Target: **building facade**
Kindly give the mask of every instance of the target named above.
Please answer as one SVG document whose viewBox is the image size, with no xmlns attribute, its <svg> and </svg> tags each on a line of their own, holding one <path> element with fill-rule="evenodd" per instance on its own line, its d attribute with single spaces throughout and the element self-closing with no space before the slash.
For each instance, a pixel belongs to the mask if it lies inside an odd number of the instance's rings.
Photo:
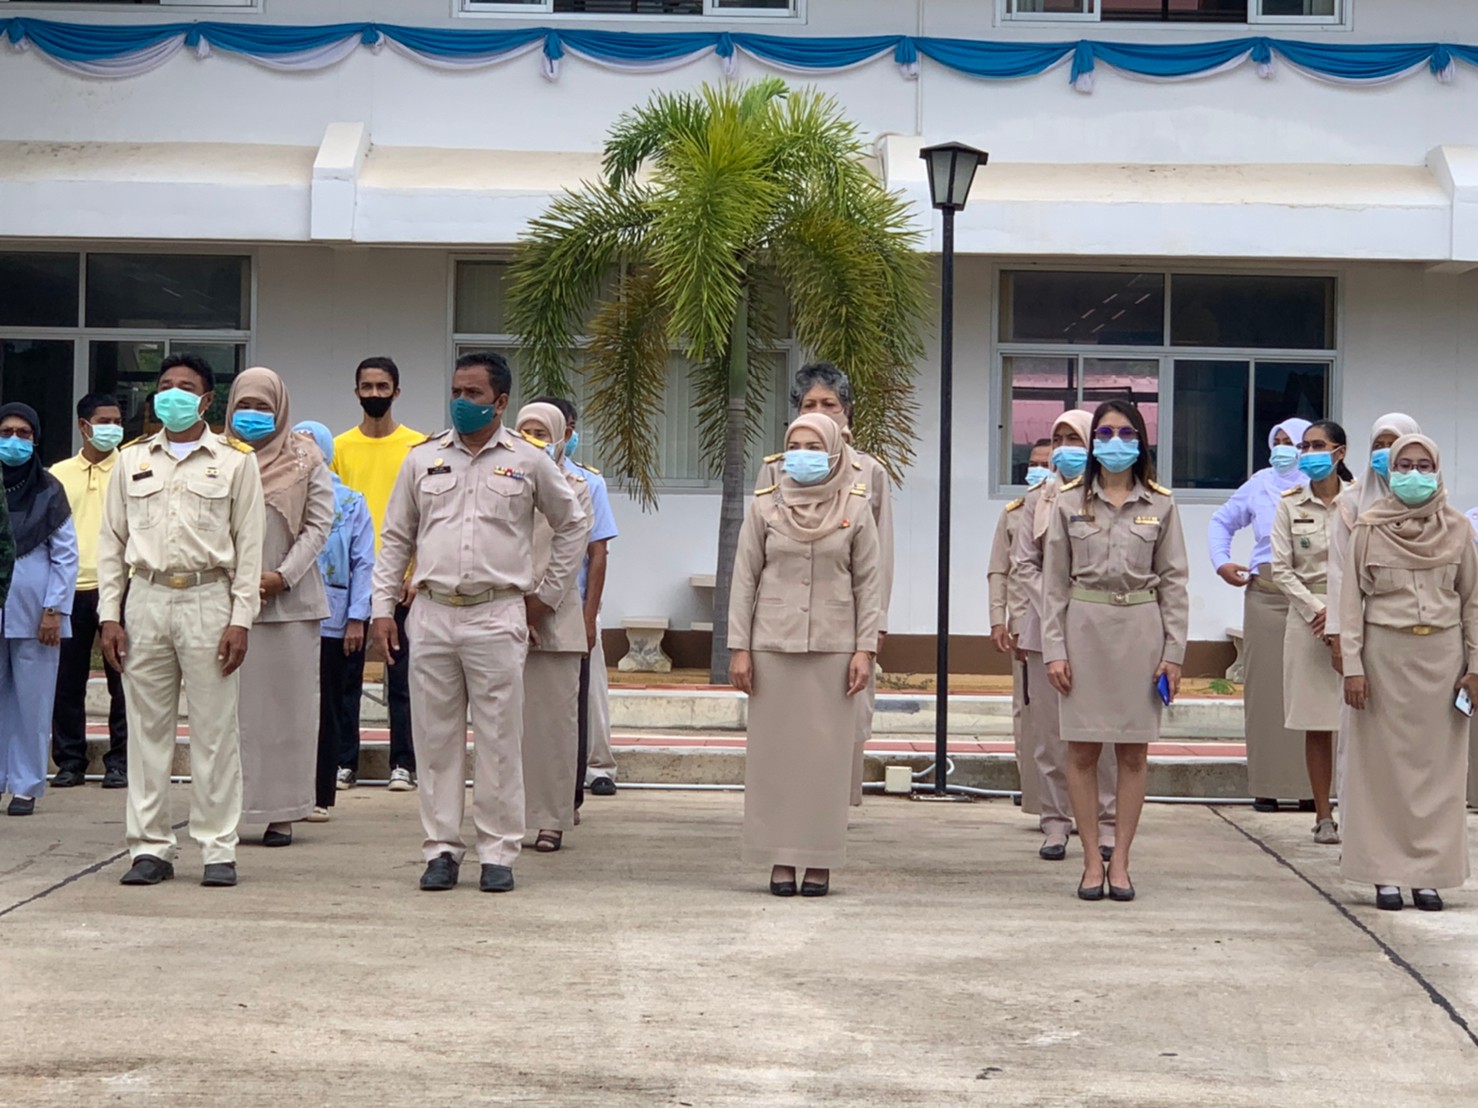
<svg viewBox="0 0 1478 1108">
<path fill-rule="evenodd" d="M 1468 367 L 1478 345 L 1478 74 L 1464 52 L 1426 56 L 1430 43 L 1478 44 L 1478 6 L 1434 0 L 274 0 L 126 5 L 0 0 L 10 45 L 0 51 L 0 398 L 29 400 L 44 414 L 49 459 L 73 450 L 71 404 L 89 389 L 121 393 L 136 421 L 160 358 L 174 349 L 202 352 L 222 374 L 264 363 L 290 381 L 296 413 L 343 428 L 357 421 L 351 370 L 367 354 L 391 354 L 405 371 L 402 420 L 428 433 L 443 427 L 451 362 L 467 348 L 516 349 L 504 323 L 501 283 L 512 243 L 556 191 L 596 175 L 601 138 L 618 114 L 658 90 L 771 73 L 833 93 L 873 142 L 880 173 L 916 200 L 918 226 L 939 244 L 918 148 L 957 139 L 991 151 L 957 227 L 954 626 L 967 635 L 987 632 L 984 562 L 998 511 L 1018 494 L 1025 453 L 1064 405 L 1129 394 L 1147 410 L 1162 474 L 1176 488 L 1193 556 L 1192 639 L 1215 641 L 1240 622 L 1240 598 L 1214 576 L 1205 556 L 1205 523 L 1229 490 L 1266 461 L 1267 427 L 1288 415 L 1330 414 L 1350 427 L 1356 463 L 1375 415 L 1407 410 L 1444 446 L 1450 485 L 1461 508 L 1478 502 L 1478 451 L 1467 453 L 1468 415 L 1478 416 L 1478 380 Z M 661 506 L 648 514 L 617 498 L 622 537 L 615 547 L 607 619 L 666 615 L 678 629 L 709 618 L 688 576 L 713 572 L 719 493 L 702 466 L 677 357 L 662 434 Z M 891 622 L 895 633 L 926 636 L 933 628 L 937 445 L 926 432 L 897 500 L 898 569 Z M 265 56 L 231 50 L 230 28 L 261 45 L 263 27 L 311 29 L 349 20 L 394 22 L 400 38 L 368 32 Z M 690 54 L 632 60 L 594 31 L 698 36 Z M 228 30 L 142 40 L 107 58 L 108 42 L 154 23 L 198 19 Z M 456 56 L 416 32 L 506 31 L 509 44 Z M 784 424 L 783 381 L 805 354 L 788 345 L 768 353 L 777 386 L 765 416 L 776 442 Z M 1181 49 L 1197 73 L 1135 72 L 1138 46 Z M 938 376 L 933 342 L 917 383 L 922 428 L 934 426 Z M 1048 60 L 1009 80 L 975 76 L 972 64 L 1010 64 L 1031 49 Z M 865 36 L 908 37 L 859 61 L 846 50 Z M 80 45 L 30 20 L 67 20 L 95 32 Z M 1375 72 L 1349 46 L 1391 46 L 1389 65 Z M 837 67 L 798 73 L 819 47 L 836 45 Z M 585 456 L 600 465 L 597 429 L 582 426 Z M 742 46 L 703 48 L 703 37 L 727 32 Z M 981 53 L 980 42 L 1016 49 L 1008 58 Z M 1269 57 L 1264 35 L 1291 45 Z M 1406 66 L 1401 44 L 1425 44 Z"/>
</svg>

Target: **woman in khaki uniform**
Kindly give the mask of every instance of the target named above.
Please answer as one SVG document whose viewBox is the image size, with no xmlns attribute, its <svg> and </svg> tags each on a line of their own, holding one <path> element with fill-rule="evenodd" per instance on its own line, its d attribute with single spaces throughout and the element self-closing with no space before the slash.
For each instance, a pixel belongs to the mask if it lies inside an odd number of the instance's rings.
<svg viewBox="0 0 1478 1108">
<path fill-rule="evenodd" d="M 858 703 L 852 699 L 867 688 L 877 644 L 881 604 L 879 548 L 866 487 L 855 483 L 852 456 L 835 421 L 824 415 L 807 413 L 794 420 L 787 432 L 784 474 L 775 488 L 762 490 L 751 503 L 739 539 L 729 609 L 730 678 L 735 687 L 749 695 L 743 846 L 744 861 L 771 865 L 770 890 L 777 896 L 795 895 L 797 871 L 804 868 L 801 895 L 825 896 L 831 870 L 844 862 L 852 760 L 856 741 Z"/>
<path fill-rule="evenodd" d="M 580 662 L 587 649 L 583 607 L 574 579 L 553 613 L 534 624 L 523 676 L 523 771 L 527 828 L 538 828 L 534 846 L 537 852 L 550 853 L 561 849 L 563 834 L 574 826 L 578 773 L 578 726 Z M 520 408 L 515 427 L 520 434 L 546 448 L 551 442 L 563 448 L 566 424 L 562 411 L 552 404 L 535 402 Z M 552 554 L 553 528 L 541 513 L 535 515 L 532 549 L 535 580 L 543 579 Z M 584 478 L 563 470 L 583 509 L 587 531 L 595 518 Z"/>
<path fill-rule="evenodd" d="M 1341 873 L 1346 879 L 1376 885 L 1378 908 L 1398 911 L 1402 906 L 1400 886 L 1411 887 L 1416 908 L 1435 912 L 1443 907 L 1437 889 L 1461 886 L 1469 875 L 1465 798 L 1468 720 L 1452 703 L 1459 689 L 1478 699 L 1478 556 L 1467 520 L 1447 503 L 1436 443 L 1422 435 L 1405 435 L 1391 446 L 1389 493 L 1359 517 L 1351 536 L 1341 600 L 1345 698 L 1351 711 L 1343 808 L 1347 818 Z"/>
<path fill-rule="evenodd" d="M 1068 786 L 1084 855 L 1084 873 L 1076 894 L 1085 901 L 1103 899 L 1105 874 L 1098 850 L 1097 767 L 1104 743 L 1113 745 L 1118 767 L 1116 844 L 1106 874 L 1111 899 L 1134 900 L 1130 855 L 1145 797 L 1148 745 L 1158 738 L 1162 702 L 1156 685 L 1163 676 L 1170 696 L 1178 690 L 1188 630 L 1188 564 L 1180 522 L 1170 490 L 1155 482 L 1144 418 L 1132 403 L 1113 399 L 1098 406 L 1093 419 L 1092 452 L 1082 480 L 1064 486 L 1051 510 L 1043 562 L 1043 654 L 1050 682 L 1061 695 L 1061 738 L 1069 744 Z"/>
<path fill-rule="evenodd" d="M 1333 503 L 1354 480 L 1346 465 L 1347 437 L 1342 427 L 1328 420 L 1315 422 L 1302 434 L 1299 467 L 1310 482 L 1285 492 L 1277 508 L 1272 534 L 1272 577 L 1289 604 L 1283 648 L 1283 679 L 1284 727 L 1305 732 L 1305 757 L 1316 810 L 1315 841 L 1323 845 L 1341 842 L 1331 807 L 1334 756 L 1333 735 L 1339 727 L 1343 697 L 1338 676 L 1334 671 L 1325 630 L 1329 534 L 1336 511 Z"/>
</svg>

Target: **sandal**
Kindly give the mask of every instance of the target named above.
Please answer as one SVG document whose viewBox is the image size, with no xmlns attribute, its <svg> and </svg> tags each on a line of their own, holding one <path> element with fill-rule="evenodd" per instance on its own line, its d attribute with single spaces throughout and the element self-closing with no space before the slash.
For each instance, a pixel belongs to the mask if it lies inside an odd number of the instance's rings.
<svg viewBox="0 0 1478 1108">
<path fill-rule="evenodd" d="M 562 831 L 539 831 L 535 843 L 536 852 L 550 853 L 560 851 L 562 844 Z"/>
</svg>

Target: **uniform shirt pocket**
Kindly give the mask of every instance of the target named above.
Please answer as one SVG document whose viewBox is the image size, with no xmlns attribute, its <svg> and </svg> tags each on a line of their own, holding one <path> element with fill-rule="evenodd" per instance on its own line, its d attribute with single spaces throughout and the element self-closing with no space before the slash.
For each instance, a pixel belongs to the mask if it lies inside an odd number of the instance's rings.
<svg viewBox="0 0 1478 1108">
<path fill-rule="evenodd" d="M 188 480 L 185 487 L 186 513 L 193 524 L 203 531 L 214 531 L 223 529 L 227 525 L 229 514 L 229 485 L 221 479 L 198 478 Z"/>
<path fill-rule="evenodd" d="M 140 480 L 129 480 L 126 489 L 127 522 L 131 529 L 144 530 L 154 527 L 163 518 L 164 510 L 164 483 L 159 477 L 151 477 Z"/>
<path fill-rule="evenodd" d="M 497 520 L 514 521 L 524 518 L 531 510 L 532 496 L 527 479 L 496 473 L 487 478 L 487 488 L 490 494 L 486 499 L 489 517 Z"/>
<path fill-rule="evenodd" d="M 1412 575 L 1410 570 L 1381 566 L 1372 566 L 1370 595 L 1377 596 L 1395 593 L 1412 585 Z"/>
</svg>

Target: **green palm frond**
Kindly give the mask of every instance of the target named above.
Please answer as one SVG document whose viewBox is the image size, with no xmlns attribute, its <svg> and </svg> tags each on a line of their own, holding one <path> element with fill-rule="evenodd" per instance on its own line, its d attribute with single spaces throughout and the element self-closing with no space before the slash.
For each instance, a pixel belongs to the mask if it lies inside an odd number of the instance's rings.
<svg viewBox="0 0 1478 1108">
<path fill-rule="evenodd" d="M 577 337 L 584 333 L 587 312 L 614 264 L 640 256 L 651 217 L 650 199 L 645 190 L 634 187 L 623 190 L 587 184 L 582 191 L 556 197 L 544 215 L 532 221 L 510 269 L 508 292 L 508 328 L 520 338 L 522 363 L 529 369 L 529 385 L 537 391 L 566 396 L 570 392 L 568 376 L 574 365 Z"/>
<path fill-rule="evenodd" d="M 602 167 L 608 184 L 615 189 L 621 189 L 633 180 L 647 161 L 660 158 L 674 137 L 679 135 L 700 136 L 707 127 L 708 109 L 702 98 L 686 92 L 670 93 L 655 94 L 644 107 L 623 113 L 614 124 L 604 147 Z"/>
<path fill-rule="evenodd" d="M 616 296 L 602 305 L 591 324 L 591 341 L 585 352 L 591 395 L 587 412 L 607 450 L 607 471 L 632 493 L 644 508 L 656 503 L 657 450 L 670 348 L 667 330 L 667 308 L 659 292 L 655 273 L 649 267 L 635 267 L 622 276 Z"/>
</svg>

